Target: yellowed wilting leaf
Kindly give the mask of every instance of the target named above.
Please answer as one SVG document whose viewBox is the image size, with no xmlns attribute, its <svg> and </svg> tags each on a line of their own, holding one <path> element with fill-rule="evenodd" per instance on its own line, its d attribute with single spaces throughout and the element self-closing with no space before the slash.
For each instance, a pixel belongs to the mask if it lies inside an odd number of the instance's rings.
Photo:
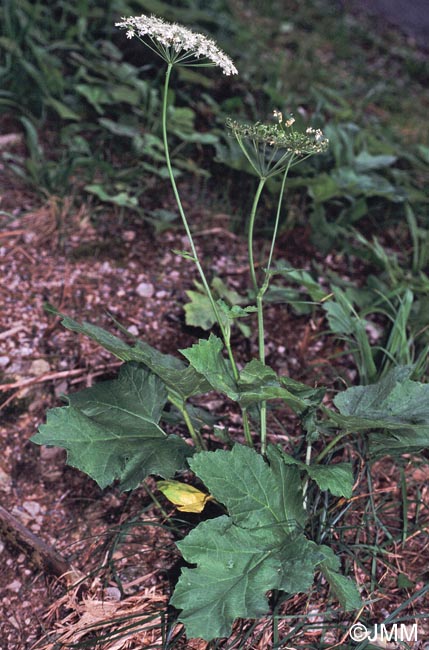
<svg viewBox="0 0 429 650">
<path fill-rule="evenodd" d="M 166 497 L 170 501 L 181 511 L 198 513 L 203 510 L 208 500 L 213 500 L 212 496 L 199 490 L 199 489 L 179 481 L 171 480 L 157 481 L 157 487 Z"/>
</svg>

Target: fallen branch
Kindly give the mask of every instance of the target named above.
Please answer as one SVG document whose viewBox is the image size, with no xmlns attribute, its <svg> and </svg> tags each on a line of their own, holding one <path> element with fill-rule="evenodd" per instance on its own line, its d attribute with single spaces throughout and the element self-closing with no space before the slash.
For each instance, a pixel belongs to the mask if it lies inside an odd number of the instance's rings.
<svg viewBox="0 0 429 650">
<path fill-rule="evenodd" d="M 4 238 L 9 237 L 19 236 L 28 232 L 28 231 L 24 229 L 20 229 L 18 230 L 14 230 L 1 233 L 0 234 L 0 238 Z"/>
<path fill-rule="evenodd" d="M 36 567 L 48 573 L 59 577 L 67 573 L 74 574 L 75 572 L 71 564 L 61 555 L 50 546 L 30 531 L 17 519 L 6 510 L 0 506 L 0 534 L 9 543 L 27 556 Z"/>
<path fill-rule="evenodd" d="M 83 374 L 88 373 L 88 368 L 79 368 L 72 370 L 47 373 L 38 376 L 19 380 L 11 383 L 0 384 L 0 391 L 7 391 L 17 389 L 22 389 L 35 384 L 47 382 L 52 380 L 78 376 Z M 105 371 L 122 365 L 122 362 L 115 362 L 110 364 L 96 367 L 89 374 L 93 375 L 100 371 L 104 372 Z"/>
<path fill-rule="evenodd" d="M 19 332 L 26 328 L 23 324 L 20 324 L 6 331 L 1 332 L 0 335 L 0 340 L 2 340 L 6 339 Z"/>
</svg>

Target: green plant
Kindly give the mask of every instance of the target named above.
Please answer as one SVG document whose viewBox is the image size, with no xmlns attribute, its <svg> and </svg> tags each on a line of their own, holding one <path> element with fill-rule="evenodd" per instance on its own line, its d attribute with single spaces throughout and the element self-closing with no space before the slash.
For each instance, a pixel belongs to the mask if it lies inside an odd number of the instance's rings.
<svg viewBox="0 0 429 650">
<path fill-rule="evenodd" d="M 369 274 L 364 285 L 360 288 L 334 274 L 330 275 L 332 299 L 324 301 L 323 308 L 326 313 L 330 331 L 347 343 L 347 352 L 353 354 L 361 383 L 368 384 L 384 376 L 395 366 L 413 366 L 414 378 L 421 379 L 427 375 L 427 359 L 428 349 L 427 322 L 425 316 L 429 279 L 425 271 L 427 263 L 427 230 L 419 225 L 410 204 L 405 204 L 405 213 L 412 245 L 410 253 L 394 252 L 385 246 L 374 236 L 371 242 L 353 228 L 345 237 L 349 250 L 355 255 L 374 266 L 378 272 Z"/>
<path fill-rule="evenodd" d="M 137 36 L 167 63 L 162 104 L 162 133 L 167 169 L 190 249 L 179 253 L 195 265 L 210 311 L 210 321 L 215 323 L 220 336 L 213 334 L 181 352 L 187 362 L 160 352 L 138 339 L 132 346 L 98 327 L 62 316 L 65 328 L 87 335 L 125 362 L 118 377 L 67 397 L 68 406 L 53 409 L 32 441 L 67 448 L 69 463 L 90 475 L 103 488 L 118 479 L 123 490 L 135 489 L 149 474 L 168 480 L 189 467 L 210 492 L 201 501 L 215 500 L 223 514 L 198 524 L 178 546 L 186 561 L 197 566 L 183 569 L 170 603 L 180 610 L 179 619 L 185 624 L 188 635 L 210 640 L 229 635 L 234 620 L 240 617 L 257 618 L 267 612 L 266 591 L 284 592 L 285 597 L 310 589 L 315 572 L 321 572 L 345 610 L 359 608 L 362 600 L 354 583 L 340 572 L 340 560 L 331 546 L 308 538 L 315 497 L 324 491 L 335 497 L 351 498 L 354 478 L 350 462 L 325 462 L 344 439 L 367 432 L 375 456 L 391 451 L 393 445 L 398 453 L 429 446 L 429 414 L 426 406 L 416 407 L 427 394 L 429 387 L 411 380 L 409 368 L 396 368 L 375 384 L 347 389 L 335 397 L 335 409 L 322 405 L 325 389 L 308 386 L 275 372 L 265 361 L 264 301 L 274 272 L 273 259 L 283 195 L 289 169 L 304 159 L 325 149 L 328 143 L 320 130 L 309 127 L 306 132 L 294 131 L 292 117 L 285 120 L 278 111 L 274 125 L 228 123 L 241 151 L 260 179 L 249 217 L 248 248 L 252 304 L 242 307 L 234 296 L 228 305 L 226 291 L 217 299 L 204 272 L 180 196 L 170 156 L 168 129 L 171 73 L 176 66 L 218 65 L 227 74 L 237 72 L 231 60 L 206 36 L 144 16 L 120 22 L 130 37 Z M 201 429 L 201 419 L 189 398 L 215 389 L 237 404 L 242 414 L 243 437 L 229 448 L 210 451 Z M 295 413 L 305 434 L 305 458 L 286 453 L 279 445 L 268 444 L 267 401 L 278 400 Z M 254 263 L 254 230 L 259 201 L 268 178 L 281 175 L 280 192 L 267 263 L 259 274 Z M 235 320 L 253 313 L 257 315 L 258 356 L 239 367 L 231 341 L 231 326 Z M 179 435 L 165 433 L 164 423 L 170 421 L 173 406 L 193 445 Z M 326 445 L 315 457 L 313 445 L 320 440 Z M 302 276 L 313 291 L 314 285 Z"/>
<path fill-rule="evenodd" d="M 132 0 L 116 0 L 89 2 L 56 2 L 54 8 L 42 0 L 35 2 L 7 0 L 0 8 L 0 49 L 5 62 L 0 68 L 0 113 L 5 113 L 18 120 L 18 128 L 23 128 L 27 150 L 24 155 L 2 153 L 2 158 L 9 168 L 35 190 L 45 196 L 62 196 L 75 193 L 88 193 L 99 201 L 113 205 L 120 209 L 129 208 L 151 221 L 151 215 L 139 205 L 141 195 L 148 189 L 141 179 L 157 176 L 163 180 L 168 177 L 158 116 L 160 109 L 160 82 L 153 63 L 149 61 L 143 66 L 139 65 L 135 50 L 132 46 L 123 51 L 116 47 L 112 37 L 112 17 L 132 13 Z M 170 131 L 173 140 L 172 161 L 176 178 L 185 171 L 199 174 L 199 168 L 188 155 L 189 146 L 196 145 L 202 148 L 216 144 L 218 137 L 204 128 L 196 130 L 198 106 L 171 106 Z M 219 28 L 227 22 L 227 11 L 221 2 L 213 7 L 212 18 L 196 6 L 186 9 L 190 16 L 207 21 Z M 160 7 L 174 18 L 180 17 L 184 10 L 159 3 Z M 199 88 L 202 75 L 186 78 L 188 86 Z"/>
</svg>

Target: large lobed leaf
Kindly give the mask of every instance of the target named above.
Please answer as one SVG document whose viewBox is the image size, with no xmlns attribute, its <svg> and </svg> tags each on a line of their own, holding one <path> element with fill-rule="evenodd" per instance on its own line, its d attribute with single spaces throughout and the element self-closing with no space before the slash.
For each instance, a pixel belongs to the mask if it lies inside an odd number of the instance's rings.
<svg viewBox="0 0 429 650">
<path fill-rule="evenodd" d="M 182 610 L 179 620 L 185 624 L 188 638 L 202 638 L 208 641 L 217 637 L 229 636 L 234 620 L 240 617 L 255 618 L 267 613 L 268 607 L 265 594 L 268 589 L 282 588 L 284 582 L 292 592 L 310 588 L 312 582 L 315 560 L 314 553 L 306 547 L 309 543 L 302 534 L 285 540 L 283 546 L 274 542 L 274 538 L 267 529 L 259 528 L 251 531 L 235 525 L 230 517 L 224 516 L 199 524 L 178 546 L 187 562 L 198 564 L 198 569 L 183 569 L 171 601 L 172 606 Z"/>
<path fill-rule="evenodd" d="M 422 449 L 429 446 L 429 385 L 409 380 L 412 371 L 412 367 L 396 367 L 378 382 L 367 386 L 352 387 L 340 393 L 335 397 L 334 402 L 340 413 L 328 412 L 330 418 L 339 425 L 357 431 L 377 429 L 384 431 L 370 434 L 370 446 L 373 453 L 377 455 L 393 452 L 404 453 Z"/>
<path fill-rule="evenodd" d="M 341 581 L 335 581 L 336 569 L 326 549 L 308 540 L 301 531 L 306 519 L 298 468 L 285 464 L 279 451 L 271 445 L 267 449 L 268 464 L 253 449 L 237 444 L 231 451 L 202 452 L 195 455 L 189 463 L 194 472 L 202 479 L 213 497 L 227 508 L 229 515 L 200 523 L 178 546 L 187 562 L 197 564 L 196 568 L 183 570 L 171 601 L 172 605 L 181 611 L 178 619 L 185 624 L 188 637 L 200 637 L 208 641 L 218 637 L 229 636 L 234 619 L 241 617 L 254 618 L 264 615 L 268 609 L 266 594 L 268 590 L 277 589 L 292 593 L 308 590 L 311 586 L 315 569 L 324 562 L 335 577 L 331 580 L 336 588 L 336 595 L 344 601 Z M 345 582 L 355 595 L 354 603 L 358 602 L 358 595 L 353 583 Z"/>
<path fill-rule="evenodd" d="M 288 532 L 305 523 L 306 515 L 303 505 L 302 489 L 298 470 L 294 467 L 285 465 L 274 447 L 269 446 L 268 455 L 272 466 L 266 463 L 261 455 L 248 447 L 236 444 L 231 451 L 222 450 L 197 454 L 188 462 L 191 468 L 203 481 L 214 498 L 225 506 L 236 524 L 244 528 L 261 528 L 282 529 Z"/>
<path fill-rule="evenodd" d="M 183 404 L 189 396 L 209 391 L 211 387 L 202 375 L 191 366 L 186 366 L 183 361 L 169 354 L 163 354 L 145 342 L 137 341 L 136 346 L 130 346 L 119 338 L 99 327 L 86 322 L 80 323 L 50 307 L 53 313 L 61 316 L 63 326 L 72 331 L 83 334 L 100 344 L 104 348 L 123 361 L 132 361 L 145 364 L 156 375 L 162 379 L 168 389 L 169 397 L 177 404 Z"/>
<path fill-rule="evenodd" d="M 184 468 L 186 459 L 194 451 L 180 438 L 173 435 L 167 436 L 158 423 L 167 398 L 167 393 L 164 382 L 146 368 L 134 363 L 128 363 L 121 367 L 118 379 L 107 381 L 68 397 L 69 406 L 52 409 L 48 412 L 47 422 L 32 439 L 34 443 L 61 447 L 67 450 L 67 459 L 69 464 L 85 472 L 103 488 L 119 478 L 122 489 L 133 489 L 149 474 L 158 474 L 166 478 L 172 477 L 177 470 Z"/>
</svg>

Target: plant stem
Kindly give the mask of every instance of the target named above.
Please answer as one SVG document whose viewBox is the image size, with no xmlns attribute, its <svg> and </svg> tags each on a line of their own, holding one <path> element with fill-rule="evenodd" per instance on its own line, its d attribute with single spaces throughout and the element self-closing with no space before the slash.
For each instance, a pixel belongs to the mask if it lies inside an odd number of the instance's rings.
<svg viewBox="0 0 429 650">
<path fill-rule="evenodd" d="M 183 208 L 178 189 L 175 180 L 171 162 L 168 142 L 167 131 L 168 92 L 171 73 L 173 67 L 173 63 L 168 63 L 165 79 L 163 96 L 162 115 L 162 128 L 165 157 L 170 180 L 175 198 L 185 231 L 191 248 L 193 260 L 196 266 L 202 282 L 204 289 L 209 300 L 221 332 L 231 365 L 235 381 L 239 380 L 239 372 L 232 351 L 229 338 L 209 285 L 199 259 L 187 218 Z M 243 425 L 246 442 L 253 447 L 250 430 L 250 425 L 246 408 L 242 408 Z"/>
<path fill-rule="evenodd" d="M 163 138 L 166 162 L 173 191 L 182 221 L 191 248 L 193 259 L 201 278 L 204 287 L 223 334 L 223 328 L 218 310 L 200 262 L 189 226 L 181 201 L 171 164 L 167 133 L 167 120 L 168 94 L 169 82 L 173 65 L 169 62 L 166 73 L 163 99 L 162 124 Z"/>
<path fill-rule="evenodd" d="M 308 499 L 307 497 L 307 493 L 309 482 L 308 476 L 303 486 L 303 505 L 304 509 L 307 509 L 307 503 Z M 306 457 L 305 463 L 308 467 L 311 463 L 311 456 L 312 446 L 309 442 L 309 444 L 307 444 Z"/>
<path fill-rule="evenodd" d="M 260 177 L 259 183 L 255 194 L 250 215 L 248 237 L 248 254 L 250 273 L 253 286 L 256 297 L 257 316 L 258 326 L 258 342 L 259 358 L 262 363 L 265 363 L 265 351 L 263 311 L 262 296 L 260 293 L 256 273 L 254 261 L 253 250 L 254 228 L 257 209 L 262 191 L 266 182 L 266 177 Z M 262 401 L 260 405 L 260 427 L 261 453 L 264 454 L 266 450 L 267 427 L 266 424 L 266 401 Z"/>
<path fill-rule="evenodd" d="M 288 174 L 293 158 L 291 157 L 284 172 L 277 206 L 277 210 L 275 223 L 270 247 L 270 251 L 265 273 L 264 286 L 263 284 L 264 292 L 267 290 L 270 278 L 269 273 L 271 266 L 274 251 L 275 243 L 276 242 L 279 224 L 282 204 L 284 193 L 286 181 Z"/>
<path fill-rule="evenodd" d="M 204 440 L 199 432 L 195 430 L 190 417 L 186 409 L 185 403 L 181 409 L 180 409 L 183 417 L 187 426 L 189 432 L 197 450 L 207 450 Z"/>
<path fill-rule="evenodd" d="M 260 177 L 259 183 L 255 194 L 250 215 L 248 237 L 248 255 L 251 278 L 256 297 L 259 290 L 254 263 L 253 248 L 254 228 L 256 213 L 262 191 L 267 179 L 264 177 Z"/>
<path fill-rule="evenodd" d="M 272 236 L 269 255 L 263 284 L 257 295 L 258 323 L 258 338 L 259 354 L 261 362 L 265 364 L 264 326 L 263 317 L 263 297 L 268 288 L 270 280 L 270 271 L 278 229 L 280 218 L 281 208 L 285 187 L 286 180 L 293 157 L 291 157 L 284 172 L 279 196 L 275 223 Z M 266 446 L 266 403 L 261 404 L 261 452 L 265 454 Z"/>
<path fill-rule="evenodd" d="M 148 495 L 154 504 L 160 511 L 165 519 L 169 521 L 169 515 L 150 488 L 146 480 L 144 480 L 142 484 Z"/>
<path fill-rule="evenodd" d="M 333 438 L 327 446 L 322 450 L 314 460 L 314 464 L 322 462 L 320 461 L 329 453 L 331 449 L 335 447 L 337 443 L 338 442 L 344 437 L 350 434 L 350 432 L 348 431 L 347 431 L 339 433 L 335 438 Z"/>
</svg>

